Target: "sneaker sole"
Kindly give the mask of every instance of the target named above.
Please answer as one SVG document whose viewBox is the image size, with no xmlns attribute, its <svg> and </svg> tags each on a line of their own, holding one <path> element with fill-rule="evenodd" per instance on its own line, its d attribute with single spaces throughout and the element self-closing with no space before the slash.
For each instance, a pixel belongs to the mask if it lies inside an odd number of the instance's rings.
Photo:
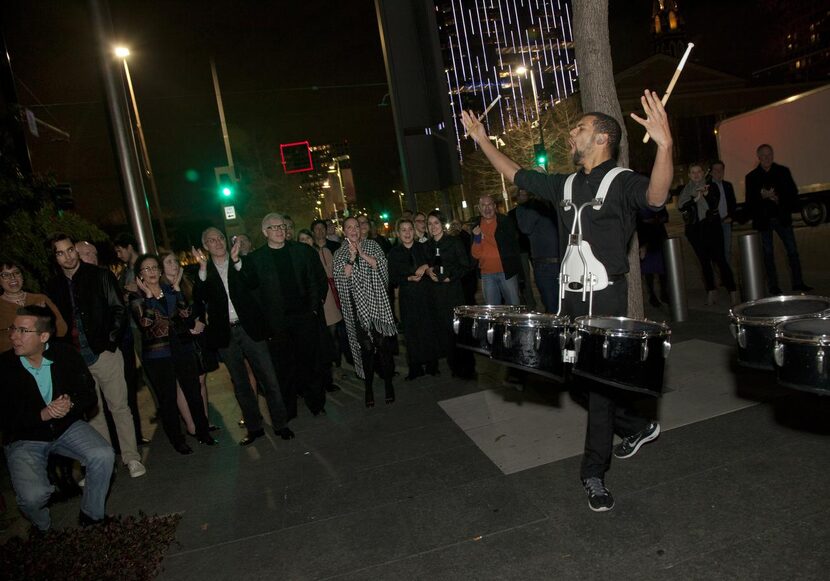
<svg viewBox="0 0 830 581">
<path fill-rule="evenodd" d="M 593 511 L 594 512 L 606 512 L 611 510 L 615 507 L 613 503 L 610 507 L 603 507 L 595 508 L 591 506 L 590 501 L 588 503 L 589 509 Z"/>
<path fill-rule="evenodd" d="M 634 456 L 643 445 L 650 442 L 654 440 L 659 436 L 661 431 L 659 422 L 655 431 L 649 436 L 641 440 L 628 455 L 617 455 L 615 451 L 614 456 L 619 459 L 626 459 Z"/>
</svg>

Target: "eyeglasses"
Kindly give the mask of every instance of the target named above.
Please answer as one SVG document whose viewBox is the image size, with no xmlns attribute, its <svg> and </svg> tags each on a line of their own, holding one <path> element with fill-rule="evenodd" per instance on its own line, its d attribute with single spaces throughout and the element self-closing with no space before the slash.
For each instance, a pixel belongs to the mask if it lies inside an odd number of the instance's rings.
<svg viewBox="0 0 830 581">
<path fill-rule="evenodd" d="M 8 335 L 12 335 L 16 332 L 22 334 L 37 333 L 39 332 L 35 329 L 30 329 L 23 327 L 17 327 L 12 325 L 7 328 Z"/>
<path fill-rule="evenodd" d="M 6 272 L 4 272 L 0 273 L 0 277 L 4 280 L 9 280 L 15 278 L 23 278 L 21 271 L 17 270 L 16 271 Z"/>
<path fill-rule="evenodd" d="M 146 266 L 141 268 L 140 271 L 145 272 L 159 272 L 159 267 L 155 265 L 151 265 L 153 266 Z"/>
<path fill-rule="evenodd" d="M 76 254 L 77 252 L 73 245 L 69 247 L 64 251 L 55 251 L 55 256 L 57 257 L 72 256 Z"/>
<path fill-rule="evenodd" d="M 210 237 L 205 239 L 205 243 L 210 244 L 222 243 L 226 239 L 223 237 Z"/>
<path fill-rule="evenodd" d="M 285 231 L 287 230 L 287 226 L 285 224 L 281 224 L 273 225 L 273 224 L 265 227 L 266 230 L 272 231 L 276 230 Z"/>
</svg>

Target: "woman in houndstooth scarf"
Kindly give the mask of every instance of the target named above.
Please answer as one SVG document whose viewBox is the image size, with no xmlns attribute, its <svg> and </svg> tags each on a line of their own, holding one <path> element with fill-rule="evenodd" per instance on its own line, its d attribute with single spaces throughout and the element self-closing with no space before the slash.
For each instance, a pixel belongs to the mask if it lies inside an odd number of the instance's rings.
<svg viewBox="0 0 830 581">
<path fill-rule="evenodd" d="M 392 383 L 393 367 L 393 340 L 397 331 L 387 293 L 388 279 L 388 267 L 386 257 L 378 244 L 372 240 L 360 240 L 359 222 L 354 218 L 348 218 L 344 223 L 345 244 L 335 253 L 333 266 L 335 283 L 341 299 L 341 305 L 357 375 L 364 379 L 366 407 L 374 407 L 374 397 L 372 385 L 376 364 L 385 384 L 387 404 L 396 401 Z"/>
</svg>

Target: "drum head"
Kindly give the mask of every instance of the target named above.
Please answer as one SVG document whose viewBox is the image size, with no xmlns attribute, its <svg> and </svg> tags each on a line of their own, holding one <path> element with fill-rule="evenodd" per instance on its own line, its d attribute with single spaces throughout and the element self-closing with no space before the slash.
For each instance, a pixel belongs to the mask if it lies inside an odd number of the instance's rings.
<svg viewBox="0 0 830 581">
<path fill-rule="evenodd" d="M 566 326 L 569 320 L 567 316 L 562 315 L 528 312 L 526 313 L 515 313 L 503 314 L 497 317 L 497 322 L 507 325 L 518 327 L 541 328 L 550 328 Z"/>
<path fill-rule="evenodd" d="M 624 317 L 601 317 L 588 316 L 577 318 L 575 322 L 579 329 L 595 333 L 628 336 L 650 336 L 670 333 L 669 325 L 648 320 L 635 319 Z"/>
<path fill-rule="evenodd" d="M 733 321 L 751 324 L 773 324 L 793 318 L 809 316 L 819 316 L 830 311 L 830 298 L 821 296 L 803 295 L 787 295 L 767 298 L 740 304 L 729 310 Z"/>
<path fill-rule="evenodd" d="M 793 320 L 781 323 L 778 327 L 776 334 L 777 338 L 787 340 L 818 345 L 830 345 L 830 317 L 822 318 L 805 318 Z"/>
<path fill-rule="evenodd" d="M 512 313 L 522 312 L 526 311 L 526 307 L 522 306 L 506 305 L 471 305 L 469 306 L 459 306 L 454 309 L 457 314 L 478 319 L 493 319 L 500 315 Z"/>
</svg>

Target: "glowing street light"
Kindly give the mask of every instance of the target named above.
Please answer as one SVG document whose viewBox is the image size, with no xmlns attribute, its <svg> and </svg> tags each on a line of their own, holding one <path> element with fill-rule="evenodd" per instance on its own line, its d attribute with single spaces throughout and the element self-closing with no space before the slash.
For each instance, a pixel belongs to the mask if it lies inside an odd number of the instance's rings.
<svg viewBox="0 0 830 581">
<path fill-rule="evenodd" d="M 121 46 L 117 46 L 119 47 L 115 47 L 114 52 L 116 57 L 124 59 L 130 55 L 130 51 L 128 48 Z"/>
</svg>

